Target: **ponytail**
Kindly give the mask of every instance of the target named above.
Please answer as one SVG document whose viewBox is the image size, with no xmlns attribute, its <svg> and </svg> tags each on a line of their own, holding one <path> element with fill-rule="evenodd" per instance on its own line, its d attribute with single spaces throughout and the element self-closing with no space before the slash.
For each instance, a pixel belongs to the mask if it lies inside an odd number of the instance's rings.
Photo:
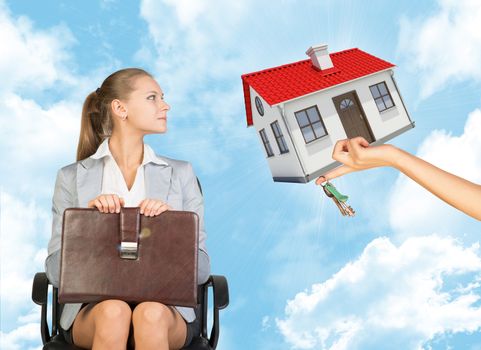
<svg viewBox="0 0 481 350">
<path fill-rule="evenodd" d="M 77 161 L 82 160 L 94 154 L 99 146 L 107 137 L 111 136 L 113 128 L 113 121 L 111 111 L 111 102 L 115 99 L 126 99 L 134 89 L 134 78 L 141 76 L 153 76 L 144 70 L 137 68 L 126 68 L 113 73 L 105 79 L 100 88 L 89 94 L 84 102 L 82 110 L 80 135 L 77 150 Z"/>
</svg>

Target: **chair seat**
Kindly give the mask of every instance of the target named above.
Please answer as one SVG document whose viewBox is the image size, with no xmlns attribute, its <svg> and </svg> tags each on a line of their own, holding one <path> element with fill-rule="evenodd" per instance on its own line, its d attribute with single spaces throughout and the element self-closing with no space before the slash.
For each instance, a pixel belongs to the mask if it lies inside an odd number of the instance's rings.
<svg viewBox="0 0 481 350">
<path fill-rule="evenodd" d="M 205 323 L 207 318 L 208 294 L 209 289 L 212 289 L 213 297 L 212 309 L 213 311 L 213 321 L 209 339 L 206 335 L 202 336 L 200 334 L 192 340 L 191 344 L 182 350 L 215 350 L 217 345 L 219 334 L 219 311 L 227 307 L 229 302 L 229 297 L 227 281 L 224 276 L 211 275 L 206 283 L 199 285 L 199 291 L 198 295 L 200 307 L 196 309 L 196 314 L 199 319 Z M 48 292 L 50 283 L 45 272 L 40 272 L 35 275 L 32 290 L 32 300 L 42 307 L 40 328 L 43 342 L 44 343 L 43 350 L 86 350 L 70 344 L 66 342 L 63 334 L 58 334 L 51 336 L 47 320 Z M 62 312 L 62 304 L 59 305 L 57 295 L 58 291 L 56 287 L 52 288 L 52 302 L 51 306 L 52 314 L 52 324 L 59 328 L 58 320 Z M 133 347 L 129 342 L 128 346 Z M 207 332 L 204 328 L 204 333 Z"/>
<path fill-rule="evenodd" d="M 51 341 L 44 345 L 43 350 L 85 350 L 82 348 L 80 348 L 74 345 L 68 344 L 64 339 L 62 335 L 55 335 L 51 340 Z M 183 350 L 213 350 L 206 338 L 200 337 L 195 337 L 189 346 L 182 349 Z"/>
<path fill-rule="evenodd" d="M 190 345 L 182 349 L 185 350 L 212 350 L 212 348 L 209 343 L 208 340 L 202 337 L 197 337 L 193 339 Z"/>
<path fill-rule="evenodd" d="M 65 340 L 63 336 L 58 334 L 52 338 L 50 342 L 49 342 L 44 345 L 43 350 L 85 350 L 74 345 L 68 344 Z"/>
</svg>

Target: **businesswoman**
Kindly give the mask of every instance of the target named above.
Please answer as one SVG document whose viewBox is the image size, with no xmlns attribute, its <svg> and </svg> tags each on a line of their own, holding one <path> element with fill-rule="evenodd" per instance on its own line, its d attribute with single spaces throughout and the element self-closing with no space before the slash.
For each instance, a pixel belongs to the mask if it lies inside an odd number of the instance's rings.
<svg viewBox="0 0 481 350">
<path fill-rule="evenodd" d="M 134 67 L 117 71 L 106 78 L 99 88 L 88 95 L 83 105 L 80 135 L 77 152 L 77 161 L 60 169 L 57 174 L 52 205 L 53 220 L 52 233 L 45 265 L 47 276 L 54 286 L 58 287 L 59 278 L 62 217 L 65 209 L 71 207 L 91 207 L 105 213 L 119 212 L 121 206 L 139 206 L 141 215 L 156 216 L 169 209 L 195 211 L 200 218 L 198 275 L 199 283 L 205 283 L 210 273 L 210 262 L 205 245 L 206 237 L 203 220 L 203 200 L 192 166 L 188 162 L 157 156 L 143 140 L 145 135 L 165 133 L 167 129 L 167 113 L 171 107 L 165 102 L 161 87 L 148 72 Z M 167 306 L 157 302 L 145 302 L 134 305 L 118 300 L 106 300 L 98 303 L 82 304 L 65 304 L 60 319 L 61 331 L 69 342 L 86 349 L 125 349 L 131 333 L 136 349 L 179 349 L 189 344 L 193 336 L 200 333 L 198 322 L 193 308 Z"/>
</svg>

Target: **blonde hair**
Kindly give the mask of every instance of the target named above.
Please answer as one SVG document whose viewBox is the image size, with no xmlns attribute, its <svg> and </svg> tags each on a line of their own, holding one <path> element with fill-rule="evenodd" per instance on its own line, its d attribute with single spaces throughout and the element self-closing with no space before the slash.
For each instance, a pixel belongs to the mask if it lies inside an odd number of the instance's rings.
<svg viewBox="0 0 481 350">
<path fill-rule="evenodd" d="M 111 112 L 111 102 L 115 99 L 126 99 L 134 89 L 134 82 L 136 78 L 143 76 L 148 76 L 153 78 L 151 74 L 140 68 L 126 68 L 115 72 L 108 76 L 97 90 L 90 93 L 84 102 L 82 110 L 80 135 L 77 150 L 77 161 L 84 159 L 94 154 L 99 146 L 105 138 L 111 136 L 113 128 L 113 122 Z"/>
</svg>

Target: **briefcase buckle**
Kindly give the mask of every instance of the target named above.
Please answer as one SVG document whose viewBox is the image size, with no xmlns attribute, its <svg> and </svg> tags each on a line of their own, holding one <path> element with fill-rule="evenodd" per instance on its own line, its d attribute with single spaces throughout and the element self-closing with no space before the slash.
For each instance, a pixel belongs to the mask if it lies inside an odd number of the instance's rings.
<svg viewBox="0 0 481 350">
<path fill-rule="evenodd" d="M 123 259 L 129 259 L 134 260 L 138 258 L 138 246 L 137 242 L 121 242 L 120 251 L 120 257 Z"/>
</svg>

